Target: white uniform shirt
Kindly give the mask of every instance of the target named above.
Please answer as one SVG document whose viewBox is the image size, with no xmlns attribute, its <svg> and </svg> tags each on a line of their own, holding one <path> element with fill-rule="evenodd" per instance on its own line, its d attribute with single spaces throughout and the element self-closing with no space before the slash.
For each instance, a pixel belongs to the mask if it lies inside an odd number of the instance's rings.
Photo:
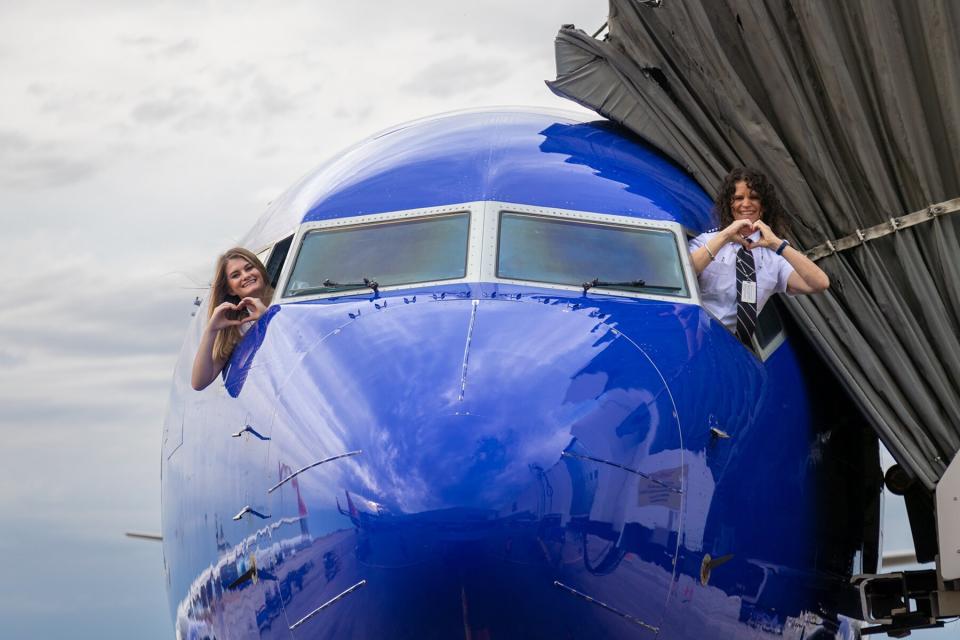
<svg viewBox="0 0 960 640">
<path fill-rule="evenodd" d="M 736 315 L 737 306 L 736 293 L 736 257 L 741 245 L 730 241 L 715 252 L 715 257 L 699 275 L 699 281 L 702 305 L 731 330 L 735 330 L 737 320 Z M 794 270 L 790 264 L 773 250 L 754 246 L 751 250 L 755 261 L 757 282 L 757 309 L 758 315 L 768 299 L 775 293 L 786 291 L 788 279 Z M 691 253 L 708 242 L 717 232 L 706 232 L 689 241 L 689 249 Z M 754 241 L 759 240 L 761 233 L 758 231 L 748 237 Z"/>
</svg>

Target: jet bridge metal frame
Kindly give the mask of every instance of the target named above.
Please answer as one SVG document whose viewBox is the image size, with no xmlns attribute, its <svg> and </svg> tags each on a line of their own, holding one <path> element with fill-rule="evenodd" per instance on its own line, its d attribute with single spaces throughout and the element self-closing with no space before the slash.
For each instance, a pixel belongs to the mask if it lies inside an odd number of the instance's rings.
<svg viewBox="0 0 960 640">
<path fill-rule="evenodd" d="M 942 627 L 945 619 L 960 616 L 960 455 L 956 455 L 937 485 L 935 493 L 938 542 L 938 552 L 935 569 L 854 576 L 851 581 L 859 588 L 862 620 L 875 625 L 862 630 L 863 635 L 886 633 L 892 637 L 906 637 L 913 630 Z"/>
</svg>

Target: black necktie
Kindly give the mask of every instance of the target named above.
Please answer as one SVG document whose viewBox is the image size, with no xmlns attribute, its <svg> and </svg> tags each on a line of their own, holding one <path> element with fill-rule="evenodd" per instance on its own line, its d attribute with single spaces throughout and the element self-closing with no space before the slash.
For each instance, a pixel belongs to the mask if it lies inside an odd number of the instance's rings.
<svg viewBox="0 0 960 640">
<path fill-rule="evenodd" d="M 737 274 L 736 282 L 737 302 L 737 324 L 736 335 L 746 346 L 751 347 L 751 336 L 755 330 L 757 316 L 756 301 L 756 274 L 754 258 L 751 251 L 745 247 L 741 247 L 737 254 L 736 266 Z M 742 292 L 744 282 L 753 282 L 754 293 L 752 302 L 744 302 Z"/>
</svg>

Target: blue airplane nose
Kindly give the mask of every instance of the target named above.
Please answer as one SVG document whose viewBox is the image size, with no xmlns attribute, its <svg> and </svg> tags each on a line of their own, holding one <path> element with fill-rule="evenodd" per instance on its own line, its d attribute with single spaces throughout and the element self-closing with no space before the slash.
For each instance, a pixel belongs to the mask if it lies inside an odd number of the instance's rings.
<svg viewBox="0 0 960 640">
<path fill-rule="evenodd" d="M 303 354 L 283 386 L 273 427 L 272 459 L 294 469 L 324 458 L 358 450 L 364 453 L 331 464 L 300 479 L 331 500 L 343 502 L 345 492 L 374 505 L 377 513 L 399 515 L 455 509 L 500 516 L 523 509 L 524 499 L 551 469 L 578 459 L 625 473 L 655 474 L 677 464 L 658 453 L 679 446 L 676 413 L 664 378 L 646 354 L 608 322 L 599 310 L 555 298 L 427 299 L 394 298 L 343 312 L 342 324 L 322 335 L 310 335 L 311 315 L 324 309 L 320 304 L 287 306 L 269 328 L 288 336 Z"/>
<path fill-rule="evenodd" d="M 531 296 L 493 298 L 410 296 L 358 303 L 345 312 L 344 305 L 302 304 L 284 306 L 270 322 L 257 376 L 278 375 L 268 361 L 283 348 L 298 355 L 274 360 L 297 363 L 283 372 L 272 425 L 268 471 L 308 468 L 273 494 L 269 509 L 274 520 L 298 519 L 312 541 L 307 549 L 280 564 L 293 576 L 301 567 L 324 567 L 324 576 L 296 593 L 288 578 L 277 577 L 288 620 L 305 620 L 318 605 L 346 594 L 338 612 L 375 636 L 424 637 L 424 619 L 449 638 L 469 627 L 480 637 L 558 637 L 573 628 L 575 637 L 596 637 L 597 624 L 608 625 L 607 637 L 653 631 L 661 617 L 674 568 L 681 509 L 683 457 L 676 412 L 668 385 L 647 353 L 616 329 L 608 311 L 567 299 Z M 661 306 L 651 305 L 645 329 L 651 333 L 678 330 Z M 337 637 L 335 617 L 316 616 L 303 624 L 320 637 Z M 406 621 L 409 633 L 382 632 L 377 625 Z M 587 594 L 608 608 L 605 612 L 576 594 Z M 362 453 L 315 464 L 356 450 Z"/>
</svg>

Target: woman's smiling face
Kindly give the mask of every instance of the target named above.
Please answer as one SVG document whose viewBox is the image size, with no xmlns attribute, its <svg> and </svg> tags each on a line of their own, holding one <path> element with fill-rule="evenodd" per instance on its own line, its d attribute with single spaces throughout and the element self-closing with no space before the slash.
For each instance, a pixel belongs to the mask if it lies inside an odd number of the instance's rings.
<svg viewBox="0 0 960 640">
<path fill-rule="evenodd" d="M 258 297 L 262 294 L 264 287 L 264 282 L 258 269 L 245 259 L 235 257 L 228 260 L 225 267 L 225 271 L 229 288 L 232 293 L 240 298 L 249 297 Z"/>
<path fill-rule="evenodd" d="M 756 230 L 752 226 L 761 219 L 763 214 L 763 208 L 761 196 L 757 192 L 750 188 L 746 181 L 741 180 L 735 183 L 735 190 L 730 203 L 730 209 L 734 222 L 741 220 L 750 220 L 751 225 L 740 228 L 738 233 L 745 238 L 749 236 Z"/>
<path fill-rule="evenodd" d="M 762 218 L 763 211 L 763 207 L 760 195 L 755 191 L 749 187 L 746 181 L 738 181 L 735 186 L 735 191 L 731 200 L 731 210 L 734 220 L 748 219 L 753 223 L 755 223 Z"/>
</svg>

